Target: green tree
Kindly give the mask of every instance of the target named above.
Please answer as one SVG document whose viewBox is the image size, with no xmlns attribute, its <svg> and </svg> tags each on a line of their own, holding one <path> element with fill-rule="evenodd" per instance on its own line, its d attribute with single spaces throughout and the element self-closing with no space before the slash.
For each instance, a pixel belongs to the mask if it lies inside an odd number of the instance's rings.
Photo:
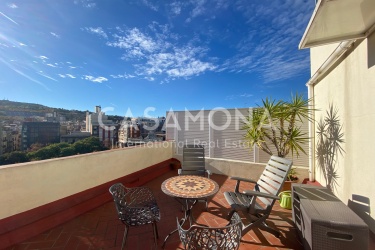
<svg viewBox="0 0 375 250">
<path fill-rule="evenodd" d="M 98 137 L 94 137 L 92 136 L 76 142 L 73 144 L 74 150 L 75 148 L 76 153 L 82 154 L 87 153 L 98 151 L 106 150 L 106 149 L 100 141 Z"/>
<path fill-rule="evenodd" d="M 19 151 L 15 151 L 13 152 L 4 154 L 0 156 L 0 165 L 4 165 L 11 164 L 27 162 L 29 161 L 29 158 L 28 158 L 26 153 L 24 152 Z"/>
<path fill-rule="evenodd" d="M 11 164 L 25 162 L 32 160 L 33 161 L 69 156 L 77 154 L 91 153 L 92 152 L 106 150 L 106 149 L 97 137 L 90 137 L 79 141 L 73 144 L 65 143 L 58 143 L 49 145 L 45 147 L 40 148 L 39 150 L 33 151 L 27 153 L 23 152 L 15 152 L 4 154 L 0 157 L 0 165 Z M 40 145 L 37 145 L 33 148 L 35 149 Z"/>
<path fill-rule="evenodd" d="M 290 102 L 280 100 L 278 101 L 267 98 L 262 101 L 263 105 L 253 109 L 251 114 L 247 118 L 247 122 L 243 127 L 246 131 L 245 138 L 251 147 L 255 145 L 270 155 L 276 155 L 280 157 L 285 157 L 290 152 L 298 156 L 301 152 L 307 154 L 301 146 L 309 141 L 307 134 L 302 132 L 300 127 L 296 124 L 304 119 L 310 120 L 309 114 L 314 110 L 308 106 L 309 100 L 304 99 L 303 96 L 298 94 L 292 96 L 292 98 Z M 271 149 L 275 148 L 275 152 Z"/>
<path fill-rule="evenodd" d="M 42 160 L 47 159 L 54 158 L 56 154 L 56 151 L 52 148 L 48 146 L 43 148 L 41 148 L 40 150 L 33 152 L 29 152 L 28 154 L 28 158 L 29 156 L 30 160 Z"/>
<path fill-rule="evenodd" d="M 28 155 L 31 160 L 42 160 L 47 159 L 56 158 L 61 156 L 61 150 L 65 148 L 70 147 L 70 144 L 66 143 L 56 143 L 42 148 L 38 150 L 33 152 L 29 152 Z"/>
<path fill-rule="evenodd" d="M 69 147 L 62 148 L 60 152 L 60 156 L 63 157 L 74 155 L 76 154 L 75 148 L 73 146 L 69 146 Z"/>
</svg>

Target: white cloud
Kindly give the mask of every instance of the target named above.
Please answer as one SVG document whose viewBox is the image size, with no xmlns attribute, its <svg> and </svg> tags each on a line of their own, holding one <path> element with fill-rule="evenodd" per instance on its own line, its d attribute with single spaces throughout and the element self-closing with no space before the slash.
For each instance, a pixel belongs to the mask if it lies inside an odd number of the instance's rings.
<svg viewBox="0 0 375 250">
<path fill-rule="evenodd" d="M 69 66 L 70 69 L 74 69 L 78 67 L 73 66 Z"/>
<path fill-rule="evenodd" d="M 64 78 L 69 78 L 74 79 L 77 78 L 73 75 L 69 74 L 58 74 L 59 77 Z"/>
<path fill-rule="evenodd" d="M 243 93 L 245 94 L 241 94 L 240 97 L 249 98 L 247 97 L 252 97 L 253 95 L 254 94 Z"/>
<path fill-rule="evenodd" d="M 57 66 L 50 63 L 45 65 L 56 68 Z"/>
<path fill-rule="evenodd" d="M 205 6 L 204 6 L 206 2 L 206 0 L 196 0 L 194 4 L 195 4 L 195 6 L 191 13 L 191 17 L 194 18 L 200 15 L 203 15 L 205 12 Z"/>
<path fill-rule="evenodd" d="M 187 78 L 198 75 L 206 71 L 211 71 L 215 69 L 216 68 L 212 63 L 204 62 L 201 61 L 193 58 L 185 58 L 187 59 L 179 62 L 178 62 L 178 66 L 168 70 L 166 72 L 170 77 L 175 78 L 181 78 L 179 77 Z M 179 59 L 177 57 L 176 63 Z"/>
<path fill-rule="evenodd" d="M 124 49 L 128 52 L 124 54 L 124 58 L 140 58 L 144 57 L 146 53 L 151 53 L 159 49 L 159 44 L 155 41 L 149 36 L 142 33 L 138 28 L 134 28 L 127 31 L 126 34 L 121 36 L 116 34 L 114 35 L 115 41 L 113 42 L 107 42 L 107 46 L 116 47 L 122 49 Z"/>
<path fill-rule="evenodd" d="M 50 32 L 51 35 L 57 38 L 61 38 L 59 37 L 61 36 L 53 32 Z"/>
<path fill-rule="evenodd" d="M 89 8 L 93 8 L 97 5 L 96 4 L 94 1 L 90 0 L 74 0 L 74 4 L 84 6 L 82 7 Z"/>
<path fill-rule="evenodd" d="M 180 15 L 183 5 L 183 3 L 182 2 L 176 1 L 177 2 L 173 2 L 169 5 L 171 13 L 175 16 Z"/>
<path fill-rule="evenodd" d="M 105 33 L 101 27 L 94 28 L 92 27 L 86 27 L 81 29 L 84 30 L 90 33 L 98 35 L 106 39 L 108 39 L 108 37 L 106 33 Z"/>
<path fill-rule="evenodd" d="M 166 74 L 168 78 L 174 79 L 177 78 L 189 78 L 193 76 L 197 76 L 206 71 L 213 71 L 216 67 L 215 65 L 209 62 L 204 62 L 199 59 L 199 57 L 205 54 L 205 49 L 194 47 L 187 46 L 182 48 L 174 48 L 171 52 L 167 53 L 156 53 L 149 56 L 145 65 L 139 67 L 140 71 L 138 73 L 146 75 L 155 75 Z"/>
<path fill-rule="evenodd" d="M 47 57 L 42 55 L 37 57 L 37 58 L 41 59 L 42 60 L 46 60 L 50 58 Z"/>
<path fill-rule="evenodd" d="M 14 3 L 10 3 L 6 5 L 9 6 L 7 7 L 14 9 L 18 8 L 18 6 Z"/>
<path fill-rule="evenodd" d="M 249 98 L 253 96 L 253 94 L 243 93 L 244 94 L 239 94 L 226 96 L 225 100 L 232 100 L 242 98 Z"/>
<path fill-rule="evenodd" d="M 143 78 L 147 80 L 150 81 L 155 81 L 155 78 L 153 77 L 147 76 Z"/>
<path fill-rule="evenodd" d="M 115 47 L 124 50 L 123 59 L 129 61 L 135 61 L 134 65 L 135 69 L 135 74 L 149 80 L 154 80 L 158 77 L 162 77 L 161 81 L 165 81 L 180 78 L 188 78 L 199 75 L 205 72 L 214 70 L 216 67 L 213 63 L 202 59 L 207 53 L 207 48 L 193 45 L 195 38 L 185 44 L 180 44 L 180 37 L 172 33 L 168 25 L 160 25 L 155 22 L 148 26 L 151 32 L 148 34 L 136 28 L 122 30 L 118 29 L 119 33 L 113 36 L 114 40 L 106 42 L 108 46 Z M 120 75 L 111 77 L 119 77 Z"/>
<path fill-rule="evenodd" d="M 191 6 L 192 10 L 190 11 L 190 15 L 185 21 L 188 23 L 192 21 L 195 18 L 199 16 L 204 16 L 208 14 L 206 13 L 210 13 L 210 17 L 215 17 L 214 9 L 218 7 L 219 5 L 214 6 L 215 2 L 216 1 L 211 2 L 204 0 L 191 0 L 187 3 Z"/>
<path fill-rule="evenodd" d="M 155 11 L 158 11 L 158 6 L 153 3 L 152 1 L 146 0 L 141 0 L 142 3 L 147 7 Z"/>
<path fill-rule="evenodd" d="M 117 79 L 122 78 L 127 79 L 136 77 L 137 76 L 133 75 L 125 73 L 125 74 L 120 75 L 122 74 L 114 75 L 110 75 L 112 78 Z"/>
<path fill-rule="evenodd" d="M 93 82 L 101 83 L 107 81 L 108 81 L 108 79 L 104 77 L 101 76 L 97 77 L 92 76 L 88 75 L 84 75 L 83 78 L 83 79 Z"/>
<path fill-rule="evenodd" d="M 19 42 L 19 46 L 27 46 L 27 45 L 21 42 Z"/>
<path fill-rule="evenodd" d="M 70 78 L 75 79 L 76 77 L 70 74 L 66 74 L 66 76 Z"/>
</svg>

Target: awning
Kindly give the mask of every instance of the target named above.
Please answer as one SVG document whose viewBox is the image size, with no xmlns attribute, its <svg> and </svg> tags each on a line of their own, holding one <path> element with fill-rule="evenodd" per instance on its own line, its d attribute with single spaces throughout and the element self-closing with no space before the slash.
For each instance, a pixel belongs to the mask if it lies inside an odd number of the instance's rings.
<svg viewBox="0 0 375 250">
<path fill-rule="evenodd" d="M 302 49 L 340 41 L 364 38 L 368 36 L 375 28 L 375 0 L 320 0 L 317 4 L 306 30 L 299 45 L 299 49 Z"/>
</svg>

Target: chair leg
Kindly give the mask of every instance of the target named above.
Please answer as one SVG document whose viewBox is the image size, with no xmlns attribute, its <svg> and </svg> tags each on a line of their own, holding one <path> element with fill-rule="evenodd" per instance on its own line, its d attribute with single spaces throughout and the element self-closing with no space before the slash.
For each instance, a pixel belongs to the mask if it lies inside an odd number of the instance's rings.
<svg viewBox="0 0 375 250">
<path fill-rule="evenodd" d="M 154 239 L 155 246 L 157 249 L 157 239 L 159 238 L 158 235 L 157 225 L 155 221 L 153 224 L 152 222 L 153 227 Z"/>
<path fill-rule="evenodd" d="M 126 244 L 126 242 L 128 231 L 128 227 L 129 226 L 125 225 L 125 229 L 122 243 L 121 250 L 123 250 Z"/>
<path fill-rule="evenodd" d="M 159 238 L 158 232 L 157 223 L 156 222 L 154 223 L 155 227 L 156 237 Z"/>
</svg>

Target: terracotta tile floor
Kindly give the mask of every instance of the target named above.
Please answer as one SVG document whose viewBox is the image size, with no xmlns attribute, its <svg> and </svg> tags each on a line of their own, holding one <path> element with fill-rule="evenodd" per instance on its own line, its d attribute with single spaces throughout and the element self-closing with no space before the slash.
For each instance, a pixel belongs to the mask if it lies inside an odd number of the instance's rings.
<svg viewBox="0 0 375 250">
<path fill-rule="evenodd" d="M 113 202 L 109 202 L 97 208 L 66 223 L 24 242 L 9 248 L 14 250 L 20 249 L 120 249 L 124 230 L 123 224 L 118 220 L 115 208 Z M 268 221 L 270 226 L 278 229 L 281 233 L 281 238 L 276 238 L 267 232 L 255 229 L 244 235 L 241 241 L 240 249 L 303 249 L 300 243 L 291 218 L 291 210 L 282 209 L 276 201 L 272 214 Z M 161 210 L 161 220 L 158 224 L 159 237 L 158 244 L 158 248 L 160 249 L 167 234 L 176 228 L 176 217 L 182 218 L 181 206 L 177 201 L 163 193 L 160 188 L 162 182 L 168 178 L 177 175 L 177 171 L 171 171 L 147 184 L 153 191 L 156 197 Z M 219 184 L 220 188 L 219 192 L 215 195 L 209 203 L 208 213 L 204 208 L 204 203 L 199 202 L 193 209 L 194 216 L 199 223 L 205 224 L 211 226 L 223 225 L 228 222 L 224 219 L 229 211 L 229 209 L 223 194 L 224 191 L 233 190 L 235 183 L 226 176 L 218 175 L 213 175 L 212 178 Z M 126 249 L 139 250 L 152 249 L 153 239 L 152 228 L 151 225 L 130 228 L 127 242 Z M 168 239 L 165 249 L 183 249 L 177 232 Z"/>
</svg>

